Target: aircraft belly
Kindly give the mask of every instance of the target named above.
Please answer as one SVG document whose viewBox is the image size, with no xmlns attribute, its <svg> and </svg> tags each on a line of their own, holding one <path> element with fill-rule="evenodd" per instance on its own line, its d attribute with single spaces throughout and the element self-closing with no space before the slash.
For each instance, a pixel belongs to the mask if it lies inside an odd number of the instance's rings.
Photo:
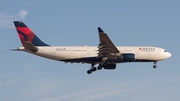
<svg viewBox="0 0 180 101">
<path fill-rule="evenodd" d="M 50 53 L 50 50 L 45 50 L 41 51 L 43 50 L 37 50 L 39 51 L 35 53 L 31 53 L 42 57 L 43 57 L 55 60 L 57 60 L 57 57 Z"/>
<path fill-rule="evenodd" d="M 92 55 L 88 55 L 87 52 L 59 52 L 58 55 L 59 60 L 72 59 L 81 58 L 88 57 L 92 57 Z"/>
</svg>

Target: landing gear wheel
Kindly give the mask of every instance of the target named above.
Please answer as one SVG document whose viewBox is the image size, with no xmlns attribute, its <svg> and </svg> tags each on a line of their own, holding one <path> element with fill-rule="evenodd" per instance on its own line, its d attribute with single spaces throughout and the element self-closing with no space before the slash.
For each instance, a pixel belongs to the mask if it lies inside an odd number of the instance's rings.
<svg viewBox="0 0 180 101">
<path fill-rule="evenodd" d="M 87 73 L 87 74 L 91 74 L 92 72 L 92 70 L 88 70 Z"/>
<path fill-rule="evenodd" d="M 153 68 L 157 68 L 157 64 L 156 66 L 157 62 L 158 61 L 154 61 L 154 63 Z"/>
<path fill-rule="evenodd" d="M 157 65 L 154 65 L 153 68 L 157 68 Z"/>
<path fill-rule="evenodd" d="M 96 71 L 97 69 L 94 65 L 96 64 L 93 63 L 92 62 L 91 67 L 87 72 L 87 74 L 91 74 L 91 73 Z"/>
<path fill-rule="evenodd" d="M 99 70 L 101 70 L 103 68 L 102 65 L 100 65 L 96 68 Z"/>
</svg>

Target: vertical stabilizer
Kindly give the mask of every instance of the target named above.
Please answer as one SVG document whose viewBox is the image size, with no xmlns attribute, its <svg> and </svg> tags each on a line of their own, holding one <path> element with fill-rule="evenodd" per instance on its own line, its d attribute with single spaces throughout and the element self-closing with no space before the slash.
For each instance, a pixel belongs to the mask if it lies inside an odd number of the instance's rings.
<svg viewBox="0 0 180 101">
<path fill-rule="evenodd" d="M 14 21 L 14 24 L 16 28 L 17 32 L 23 46 L 24 46 L 24 42 L 26 41 L 30 42 L 35 46 L 50 46 L 48 45 L 42 41 L 32 32 L 30 28 L 29 28 L 21 21 Z"/>
</svg>

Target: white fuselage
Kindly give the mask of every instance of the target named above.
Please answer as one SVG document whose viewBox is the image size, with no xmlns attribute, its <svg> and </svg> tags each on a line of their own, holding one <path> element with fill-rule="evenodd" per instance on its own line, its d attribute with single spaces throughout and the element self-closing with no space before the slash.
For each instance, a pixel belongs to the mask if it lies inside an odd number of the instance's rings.
<svg viewBox="0 0 180 101">
<path fill-rule="evenodd" d="M 20 47 L 17 49 L 24 51 L 37 55 L 43 57 L 55 60 L 60 60 L 58 61 L 64 60 L 75 59 L 84 58 L 93 57 L 97 57 L 98 50 L 97 46 L 38 46 L 38 52 L 35 52 L 35 53 L 24 49 L 24 47 Z M 165 50 L 166 49 L 156 47 L 142 46 L 120 46 L 118 47 L 117 47 L 120 52 L 120 54 L 131 53 L 135 54 L 135 59 L 143 61 L 158 61 L 166 59 L 170 57 L 171 55 L 170 53 Z"/>
</svg>

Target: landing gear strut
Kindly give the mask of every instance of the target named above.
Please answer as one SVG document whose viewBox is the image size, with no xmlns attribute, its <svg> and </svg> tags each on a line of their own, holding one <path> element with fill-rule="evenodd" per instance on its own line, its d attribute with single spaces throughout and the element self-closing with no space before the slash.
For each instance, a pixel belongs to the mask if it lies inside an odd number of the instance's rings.
<svg viewBox="0 0 180 101">
<path fill-rule="evenodd" d="M 87 74 L 91 74 L 91 73 L 96 71 L 97 69 L 100 70 L 103 68 L 104 64 L 98 64 L 100 65 L 96 68 L 93 63 L 92 65 L 91 63 L 91 67 L 87 72 Z"/>
<path fill-rule="evenodd" d="M 99 70 L 100 70 L 104 67 L 103 66 L 102 64 L 98 64 L 100 65 L 96 68 Z"/>
<path fill-rule="evenodd" d="M 87 71 L 88 74 L 92 74 L 91 73 L 97 70 L 97 68 L 93 65 L 95 64 L 91 64 L 91 66 L 90 70 Z"/>
<path fill-rule="evenodd" d="M 158 61 L 154 61 L 154 63 L 153 68 L 157 68 L 157 64 L 156 66 L 157 62 Z"/>
</svg>

